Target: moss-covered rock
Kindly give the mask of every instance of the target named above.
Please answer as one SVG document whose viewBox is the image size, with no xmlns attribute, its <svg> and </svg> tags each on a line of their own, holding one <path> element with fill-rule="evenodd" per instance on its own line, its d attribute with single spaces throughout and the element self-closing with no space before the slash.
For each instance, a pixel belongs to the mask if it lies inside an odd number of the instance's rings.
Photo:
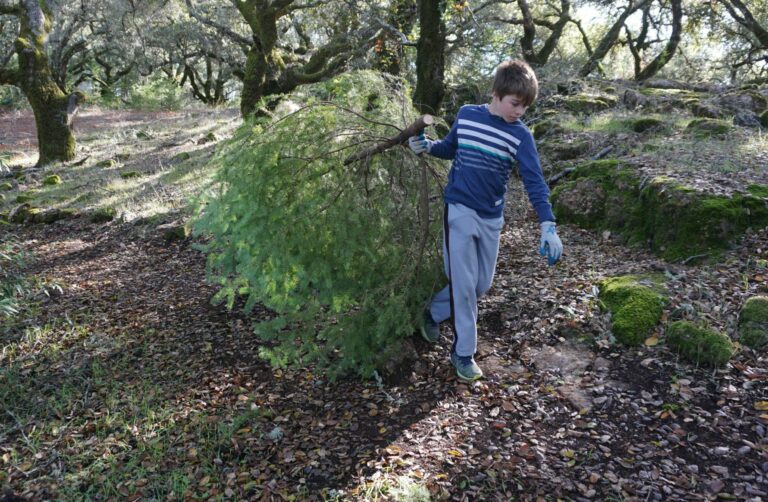
<svg viewBox="0 0 768 502">
<path fill-rule="evenodd" d="M 46 176 L 43 180 L 43 185 L 50 186 L 54 185 L 58 185 L 62 183 L 62 180 L 60 176 L 56 174 Z"/>
<path fill-rule="evenodd" d="M 162 229 L 164 239 L 169 242 L 177 241 L 181 241 L 187 238 L 190 234 L 189 228 L 184 225 L 180 224 L 172 224 L 164 226 Z"/>
<path fill-rule="evenodd" d="M 125 152 L 121 152 L 123 153 L 118 153 L 115 157 L 116 160 L 122 162 L 123 162 L 129 159 L 131 155 L 132 154 Z"/>
<path fill-rule="evenodd" d="M 96 163 L 96 167 L 105 168 L 112 168 L 117 166 L 118 162 L 114 159 L 106 159 Z"/>
<path fill-rule="evenodd" d="M 722 114 L 721 110 L 710 103 L 706 102 L 701 102 L 697 100 L 693 100 L 688 103 L 690 111 L 695 117 L 704 118 L 716 119 L 720 118 Z"/>
<path fill-rule="evenodd" d="M 129 171 L 121 173 L 120 174 L 121 178 L 126 179 L 136 178 L 140 177 L 140 173 L 137 171 Z"/>
<path fill-rule="evenodd" d="M 191 158 L 191 154 L 188 152 L 180 152 L 180 153 L 174 156 L 173 159 L 180 162 L 185 161 Z"/>
<path fill-rule="evenodd" d="M 708 118 L 699 118 L 691 121 L 686 128 L 686 131 L 697 136 L 713 136 L 724 135 L 732 130 L 732 126 L 726 121 Z"/>
<path fill-rule="evenodd" d="M 533 127 L 533 131 L 534 138 L 538 140 L 548 136 L 552 136 L 562 134 L 566 131 L 560 123 L 553 119 L 547 119 L 540 122 Z"/>
<path fill-rule="evenodd" d="M 90 220 L 95 223 L 103 223 L 108 222 L 114 220 L 117 214 L 116 209 L 109 207 L 101 208 L 94 211 L 91 215 Z"/>
<path fill-rule="evenodd" d="M 542 148 L 542 154 L 555 160 L 569 160 L 577 158 L 589 151 L 590 147 L 590 142 L 587 140 L 581 140 L 577 139 L 568 141 L 564 140 L 560 141 L 548 141 Z"/>
<path fill-rule="evenodd" d="M 666 330 L 667 343 L 685 358 L 697 364 L 716 367 L 726 364 L 735 352 L 735 348 L 728 336 L 705 326 L 700 326 L 687 321 L 678 321 L 669 325 Z"/>
<path fill-rule="evenodd" d="M 150 140 L 154 138 L 154 136 L 150 131 L 146 131 L 142 130 L 137 132 L 136 133 L 136 138 L 142 140 Z"/>
<path fill-rule="evenodd" d="M 553 190 L 552 197 L 555 212 L 561 222 L 571 222 L 588 229 L 609 229 L 620 233 L 626 242 L 650 246 L 651 250 L 669 260 L 677 260 L 695 256 L 705 256 L 716 258 L 750 227 L 759 228 L 768 225 L 768 205 L 755 184 L 750 194 L 735 194 L 731 197 L 717 196 L 695 191 L 663 177 L 645 179 L 631 166 L 621 164 L 613 159 L 583 163 L 571 173 L 568 179 Z"/>
<path fill-rule="evenodd" d="M 38 223 L 49 224 L 60 220 L 73 218 L 79 216 L 76 210 L 71 208 L 57 209 L 50 209 L 46 210 L 38 208 L 31 208 L 28 213 L 25 223 Z"/>
<path fill-rule="evenodd" d="M 652 117 L 642 117 L 630 121 L 629 126 L 634 132 L 641 133 L 651 130 L 658 130 L 663 129 L 665 125 L 664 121 L 660 119 Z"/>
<path fill-rule="evenodd" d="M 759 349 L 768 346 L 768 296 L 755 296 L 748 299 L 743 306 L 739 316 L 738 330 L 739 338 L 741 343 L 754 349 Z"/>
<path fill-rule="evenodd" d="M 574 113 L 583 114 L 595 113 L 606 110 L 615 106 L 619 100 L 613 96 L 600 96 L 578 95 L 568 96 L 563 98 L 563 104 L 566 109 Z"/>
<path fill-rule="evenodd" d="M 760 122 L 763 128 L 768 128 L 768 110 L 765 110 L 760 116 Z"/>
<path fill-rule="evenodd" d="M 0 191 L 9 191 L 13 189 L 13 187 L 12 183 L 8 182 L 2 182 L 4 183 L 0 183 Z"/>
<path fill-rule="evenodd" d="M 7 217 L 8 221 L 12 223 L 22 223 L 26 220 L 29 215 L 32 208 L 30 204 L 24 203 L 11 210 Z"/>
<path fill-rule="evenodd" d="M 648 275 L 630 275 L 610 278 L 599 283 L 600 291 L 600 299 L 612 314 L 612 330 L 617 339 L 622 343 L 628 345 L 639 345 L 649 336 L 653 328 L 659 323 L 663 311 L 663 307 L 667 300 L 662 287 L 663 281 L 660 276 Z"/>
<path fill-rule="evenodd" d="M 34 200 L 35 196 L 34 194 L 27 192 L 19 194 L 18 194 L 15 199 L 17 203 L 21 203 L 20 204 L 29 202 L 33 200 Z"/>
</svg>

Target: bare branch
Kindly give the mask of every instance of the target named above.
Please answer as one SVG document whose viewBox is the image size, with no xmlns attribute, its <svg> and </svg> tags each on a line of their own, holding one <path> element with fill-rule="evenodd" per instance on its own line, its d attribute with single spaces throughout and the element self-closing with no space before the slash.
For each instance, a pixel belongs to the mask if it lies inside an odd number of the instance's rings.
<svg viewBox="0 0 768 502">
<path fill-rule="evenodd" d="M 215 22 L 212 20 L 200 14 L 192 4 L 191 0 L 185 0 L 185 3 L 191 16 L 203 24 L 212 28 L 231 39 L 236 43 L 245 46 L 251 46 L 253 42 L 251 39 L 239 34 L 228 28 Z"/>
</svg>

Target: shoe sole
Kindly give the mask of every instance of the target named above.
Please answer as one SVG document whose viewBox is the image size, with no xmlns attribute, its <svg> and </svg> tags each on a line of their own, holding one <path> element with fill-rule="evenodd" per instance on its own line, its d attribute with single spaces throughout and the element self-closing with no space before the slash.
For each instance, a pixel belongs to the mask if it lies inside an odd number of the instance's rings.
<svg viewBox="0 0 768 502">
<path fill-rule="evenodd" d="M 481 374 L 471 378 L 468 378 L 459 373 L 457 369 L 456 375 L 457 374 L 458 379 L 464 382 L 471 382 L 476 381 L 482 378 L 484 376 Z"/>
</svg>

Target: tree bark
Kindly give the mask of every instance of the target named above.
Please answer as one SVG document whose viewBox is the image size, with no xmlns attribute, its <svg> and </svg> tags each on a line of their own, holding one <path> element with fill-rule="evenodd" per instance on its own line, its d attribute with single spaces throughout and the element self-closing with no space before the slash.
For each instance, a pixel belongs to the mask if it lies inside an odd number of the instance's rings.
<svg viewBox="0 0 768 502">
<path fill-rule="evenodd" d="M 630 0 L 629 4 L 622 13 L 609 30 L 603 37 L 597 47 L 587 61 L 578 72 L 579 77 L 585 77 L 597 69 L 601 62 L 616 42 L 623 26 L 629 16 L 649 2 L 651 0 Z"/>
<path fill-rule="evenodd" d="M 42 165 L 59 160 L 65 161 L 74 159 L 76 143 L 71 126 L 71 119 L 85 96 L 81 93 L 74 93 L 68 96 L 57 84 L 53 76 L 47 55 L 46 47 L 47 37 L 51 27 L 50 13 L 44 1 L 32 0 L 20 0 L 15 11 L 7 12 L 19 17 L 19 33 L 15 43 L 18 66 L 17 70 L 12 72 L 2 72 L 3 78 L 0 82 L 19 87 L 27 98 L 34 113 L 37 131 L 39 156 L 38 165 Z"/>
<path fill-rule="evenodd" d="M 635 80 L 640 81 L 648 80 L 657 74 L 671 59 L 674 55 L 681 40 L 683 11 L 681 0 L 671 0 L 671 6 L 673 15 L 672 24 L 672 32 L 668 41 L 664 48 L 640 73 L 636 75 Z"/>
<path fill-rule="evenodd" d="M 419 18 L 421 34 L 417 46 L 417 57 L 416 62 L 417 82 L 413 100 L 416 108 L 422 113 L 436 114 L 440 107 L 445 92 L 444 81 L 446 30 L 443 15 L 446 3 L 442 0 L 419 0 Z"/>
</svg>

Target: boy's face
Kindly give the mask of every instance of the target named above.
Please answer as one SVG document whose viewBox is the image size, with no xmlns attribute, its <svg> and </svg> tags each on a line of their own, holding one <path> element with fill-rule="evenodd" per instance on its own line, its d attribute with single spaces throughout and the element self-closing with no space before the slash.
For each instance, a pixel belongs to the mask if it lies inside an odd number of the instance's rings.
<svg viewBox="0 0 768 502">
<path fill-rule="evenodd" d="M 492 99 L 490 110 L 492 113 L 501 117 L 507 122 L 513 122 L 521 118 L 527 110 L 528 106 L 524 105 L 522 99 L 515 94 L 509 94 L 500 99 L 496 93 L 494 93 Z"/>
</svg>

